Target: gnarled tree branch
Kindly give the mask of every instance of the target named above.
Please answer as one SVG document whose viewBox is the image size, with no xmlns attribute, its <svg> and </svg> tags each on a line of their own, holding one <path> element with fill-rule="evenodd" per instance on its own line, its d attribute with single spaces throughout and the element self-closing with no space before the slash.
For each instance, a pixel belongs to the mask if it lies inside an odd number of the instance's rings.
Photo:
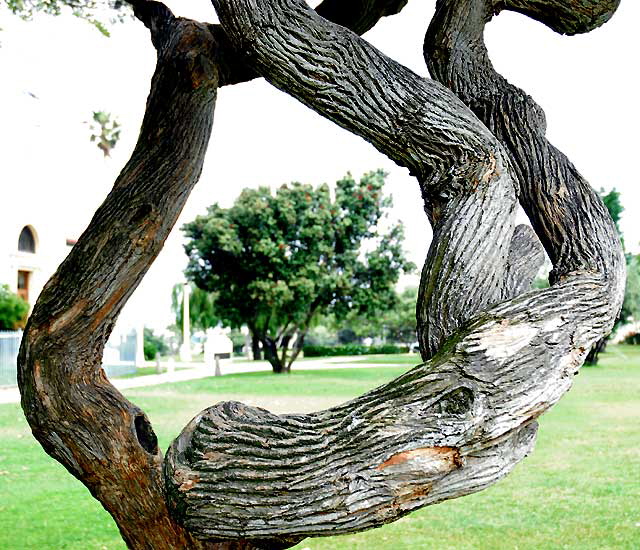
<svg viewBox="0 0 640 550">
<path fill-rule="evenodd" d="M 323 0 L 316 9 L 317 13 L 328 20 L 349 29 L 359 35 L 363 34 L 372 28 L 383 17 L 397 14 L 403 9 L 408 0 Z M 227 36 L 224 28 L 220 25 L 211 25 L 210 29 L 218 43 L 218 62 L 220 69 L 220 86 L 242 83 L 262 76 L 247 63 L 242 50 L 237 50 Z"/>
<path fill-rule="evenodd" d="M 490 0 L 489 4 L 496 13 L 503 9 L 518 12 L 543 23 L 553 30 L 562 34 L 573 35 L 588 32 L 607 22 L 615 12 L 620 4 L 620 0 Z"/>
<path fill-rule="evenodd" d="M 590 344 L 610 329 L 620 303 L 621 289 L 619 241 L 609 233 L 607 216 L 575 177 L 565 181 L 566 189 L 547 197 L 553 206 L 538 213 L 537 231 L 545 243 L 553 242 L 549 229 L 555 224 L 567 228 L 577 220 L 567 212 L 567 197 L 583 201 L 594 221 L 577 227 L 587 230 L 588 245 L 568 238 L 553 257 L 558 276 L 552 288 L 513 297 L 530 272 L 521 268 L 521 243 L 533 243 L 522 229 L 514 236 L 515 179 L 506 155 L 494 136 L 436 84 L 422 79 L 388 59 L 353 34 L 322 19 L 297 0 L 213 0 L 234 47 L 247 51 L 248 62 L 272 83 L 330 119 L 361 136 L 418 177 L 429 217 L 434 225 L 434 239 L 423 275 L 425 352 L 432 359 L 390 383 L 341 406 L 314 414 L 274 416 L 266 411 L 226 402 L 206 410 L 193 420 L 173 444 L 165 462 L 167 489 L 174 516 L 201 540 L 239 537 L 276 541 L 283 536 L 295 537 L 360 531 L 393 520 L 418 507 L 480 490 L 506 474 L 531 449 L 536 429 L 535 420 L 568 390 Z M 531 195 L 548 191 L 536 180 L 530 182 Z M 489 308 L 505 296 L 513 299 Z"/>
<path fill-rule="evenodd" d="M 159 55 L 138 144 L 110 193 L 79 240 L 40 295 L 26 329 L 20 351 L 18 376 L 24 412 L 35 436 L 47 452 L 83 482 L 113 516 L 127 545 L 137 548 L 205 548 L 167 514 L 161 474 L 162 457 L 151 425 L 143 412 L 123 397 L 107 380 L 101 367 L 103 349 L 119 312 L 162 247 L 199 175 L 210 135 L 218 79 L 216 66 L 210 61 L 216 45 L 206 25 L 175 18 L 167 8 L 154 2 L 136 2 L 136 12 L 150 29 Z"/>
<path fill-rule="evenodd" d="M 624 266 L 619 246 L 609 246 L 617 240 L 614 226 L 601 200 L 566 157 L 545 139 L 546 124 L 543 111 L 526 93 L 506 81 L 492 66 L 483 39 L 484 26 L 495 9 L 493 0 L 439 0 L 435 16 L 431 23 L 425 41 L 425 57 L 432 75 L 455 92 L 491 130 L 505 146 L 513 159 L 521 193 L 520 201 L 554 266 L 552 281 L 560 280 L 568 274 L 580 270 L 599 270 L 615 284 L 615 304 L 621 301 L 619 279 Z M 618 4 L 617 0 L 586 1 L 589 6 L 599 6 L 600 10 L 594 13 L 612 12 Z M 562 3 L 567 8 L 572 5 L 579 15 L 586 2 L 574 0 Z M 552 0 L 548 2 L 550 8 L 559 4 Z M 547 5 L 546 1 L 535 5 Z"/>
<path fill-rule="evenodd" d="M 157 2 L 132 0 L 136 15 L 150 28 L 159 58 L 140 138 L 132 157 L 77 245 L 44 289 L 27 327 L 19 358 L 19 380 L 23 407 L 34 433 L 46 450 L 85 484 L 114 517 L 129 547 L 141 548 L 285 548 L 304 537 L 357 531 L 387 523 L 418 507 L 481 490 L 509 472 L 532 449 L 537 419 L 566 392 L 590 345 L 610 329 L 621 302 L 624 272 L 619 242 L 605 210 L 572 165 L 544 139 L 544 118 L 538 106 L 492 71 L 482 40 L 483 23 L 502 6 L 525 12 L 563 32 L 588 30 L 610 16 L 618 0 L 511 0 L 488 5 L 478 0 L 441 0 L 426 42 L 431 70 L 481 117 L 486 126 L 442 85 L 421 78 L 386 57 L 345 28 L 322 18 L 301 0 L 214 0 L 224 29 L 178 18 Z M 162 246 L 199 174 L 210 133 L 217 86 L 234 80 L 228 51 L 241 52 L 249 74 L 257 73 L 333 121 L 364 138 L 417 177 L 434 234 L 421 282 L 420 315 L 423 355 L 431 359 L 393 381 L 339 407 L 307 415 L 276 415 L 237 403 L 220 403 L 197 416 L 173 443 L 164 463 L 148 419 L 108 383 L 100 366 L 103 347 L 118 314 Z M 555 266 L 552 288 L 523 294 L 533 273 L 525 255 L 541 256 L 531 231 L 513 226 L 518 194 Z M 361 29 L 402 7 L 404 0 L 360 0 L 351 4 L 372 12 L 338 10 L 338 3 L 327 0 L 319 10 Z M 523 119 L 515 125 L 508 117 L 515 112 Z"/>
</svg>

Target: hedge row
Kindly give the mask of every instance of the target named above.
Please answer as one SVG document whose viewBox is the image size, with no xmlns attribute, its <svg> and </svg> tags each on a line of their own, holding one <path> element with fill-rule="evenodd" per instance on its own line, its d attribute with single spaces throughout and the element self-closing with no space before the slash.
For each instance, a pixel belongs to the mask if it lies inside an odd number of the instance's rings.
<svg viewBox="0 0 640 550">
<path fill-rule="evenodd" d="M 340 346 L 327 346 L 311 345 L 303 347 L 303 352 L 305 357 L 319 357 L 342 356 L 364 355 L 377 354 L 393 354 L 406 353 L 410 350 L 407 346 L 403 346 L 388 344 L 377 346 L 366 346 L 358 344 L 348 344 Z"/>
</svg>

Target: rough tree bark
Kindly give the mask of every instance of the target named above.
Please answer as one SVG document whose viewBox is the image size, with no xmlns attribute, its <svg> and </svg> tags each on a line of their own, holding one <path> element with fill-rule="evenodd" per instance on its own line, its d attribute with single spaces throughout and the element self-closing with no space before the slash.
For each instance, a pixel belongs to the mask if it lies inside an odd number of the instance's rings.
<svg viewBox="0 0 640 550">
<path fill-rule="evenodd" d="M 134 153 L 81 239 L 44 289 L 26 329 L 18 364 L 23 408 L 34 433 L 47 452 L 81 480 L 112 515 L 131 548 L 286 548 L 302 538 L 363 530 L 389 522 L 418 507 L 479 491 L 507 474 L 533 447 L 537 419 L 567 391 L 590 346 L 610 329 L 620 307 L 624 285 L 624 264 L 619 242 L 605 208 L 570 163 L 544 139 L 544 115 L 534 103 L 493 71 L 481 38 L 485 22 L 500 9 L 512 9 L 539 19 L 561 33 L 584 32 L 605 21 L 617 7 L 616 0 L 440 0 L 424 46 L 432 74 L 462 98 L 462 103 L 443 85 L 421 78 L 386 57 L 346 28 L 321 17 L 319 13 L 362 33 L 384 15 L 398 12 L 406 0 L 324 1 L 315 13 L 301 0 L 214 0 L 222 27 L 175 18 L 161 3 L 131 0 L 137 16 L 149 27 L 159 56 L 140 137 Z M 422 355 L 428 361 L 389 383 L 339 407 L 306 415 L 277 415 L 238 403 L 221 403 L 200 413 L 173 443 L 164 462 L 147 416 L 110 385 L 100 367 L 103 347 L 118 314 L 162 246 L 200 172 L 210 133 L 217 86 L 260 76 L 364 139 L 416 175 L 435 234 L 422 275 L 418 309 Z M 528 292 L 541 249 L 531 229 L 513 226 L 518 196 L 554 265 L 551 289 Z"/>
<path fill-rule="evenodd" d="M 577 271 L 597 269 L 613 280 L 624 276 L 625 263 L 621 259 L 621 246 L 598 246 L 599 241 L 610 242 L 615 236 L 615 228 L 601 200 L 563 153 L 558 150 L 545 139 L 546 123 L 544 112 L 526 93 L 507 82 L 492 66 L 483 39 L 484 25 L 502 9 L 512 9 L 543 22 L 558 32 L 570 34 L 586 32 L 607 21 L 619 4 L 619 0 L 584 0 L 539 2 L 535 0 L 437 0 L 436 12 L 425 37 L 424 54 L 432 76 L 453 90 L 487 126 L 510 153 L 520 191 L 520 201 L 553 264 L 550 280 L 552 284 Z M 424 324 L 429 325 L 432 311 L 418 307 L 419 340 L 427 347 L 428 330 L 420 330 Z M 612 301 L 618 300 L 617 292 L 624 292 L 623 288 L 612 288 Z"/>
</svg>

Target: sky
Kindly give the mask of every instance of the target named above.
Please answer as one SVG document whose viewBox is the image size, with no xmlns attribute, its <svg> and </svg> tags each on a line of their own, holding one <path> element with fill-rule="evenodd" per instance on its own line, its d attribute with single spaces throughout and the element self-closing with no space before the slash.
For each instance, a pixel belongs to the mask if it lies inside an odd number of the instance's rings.
<svg viewBox="0 0 640 550">
<path fill-rule="evenodd" d="M 0 172 L 5 200 L 9 200 L 16 181 L 33 188 L 30 200 L 39 200 L 41 187 L 58 215 L 51 223 L 63 223 L 71 237 L 78 237 L 107 193 L 135 144 L 156 59 L 146 28 L 134 20 L 111 26 L 111 38 L 102 37 L 92 26 L 76 18 L 39 16 L 28 24 L 0 10 Z M 142 320 L 149 326 L 160 329 L 172 322 L 169 306 L 171 285 L 181 280 L 186 261 L 179 227 L 216 202 L 229 207 L 243 188 L 297 181 L 314 184 L 334 182 L 349 171 L 355 176 L 380 167 L 388 172 L 386 191 L 395 201 L 390 217 L 404 221 L 408 256 L 418 267 L 423 264 L 431 237 L 416 181 L 363 140 L 334 125 L 261 80 L 220 89 L 216 108 L 214 128 L 202 175 L 166 245 L 122 316 Z M 565 38 L 518 14 L 503 13 L 488 25 L 486 39 L 494 65 L 509 80 L 525 89 L 546 111 L 549 141 L 564 151 L 595 188 L 619 189 L 625 209 L 621 224 L 628 250 L 640 253 L 640 218 L 638 178 L 640 111 L 637 101 L 637 56 L 640 46 L 636 23 L 640 18 L 640 1 L 624 0 L 609 24 L 586 35 Z M 422 56 L 422 40 L 435 6 L 435 0 L 411 0 L 401 14 L 384 19 L 364 37 L 388 55 L 423 76 L 429 77 Z M 123 126 L 121 139 L 108 160 L 89 140 L 91 114 L 95 109 L 111 112 Z M 213 22 L 216 14 L 207 0 L 167 0 L 175 14 Z M 402 280 L 404 284 L 416 283 L 417 277 Z"/>
</svg>

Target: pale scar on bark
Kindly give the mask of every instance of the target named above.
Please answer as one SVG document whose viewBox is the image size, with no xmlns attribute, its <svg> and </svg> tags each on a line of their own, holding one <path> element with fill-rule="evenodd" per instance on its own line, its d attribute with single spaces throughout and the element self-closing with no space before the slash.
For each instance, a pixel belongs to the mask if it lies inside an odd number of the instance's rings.
<svg viewBox="0 0 640 550">
<path fill-rule="evenodd" d="M 453 469 L 463 467 L 463 460 L 457 448 L 449 447 L 427 447 L 406 451 L 393 455 L 375 469 L 379 470 L 383 470 L 390 467 L 406 465 L 409 462 L 416 462 L 428 469 Z"/>
</svg>

